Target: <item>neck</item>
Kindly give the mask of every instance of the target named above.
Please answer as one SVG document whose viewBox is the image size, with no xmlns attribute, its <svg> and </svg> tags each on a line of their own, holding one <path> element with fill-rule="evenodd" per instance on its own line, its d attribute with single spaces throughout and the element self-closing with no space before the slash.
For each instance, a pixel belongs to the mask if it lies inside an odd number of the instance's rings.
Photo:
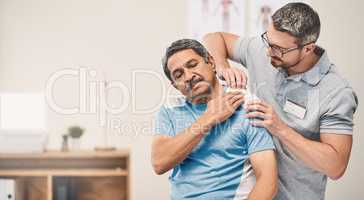
<svg viewBox="0 0 364 200">
<path fill-rule="evenodd" d="M 311 53 L 300 61 L 300 62 L 293 66 L 288 68 L 287 71 L 287 72 L 289 76 L 298 74 L 303 73 L 311 69 L 317 63 L 320 58 L 320 57 L 313 52 Z"/>
<path fill-rule="evenodd" d="M 219 83 L 217 82 L 216 86 L 214 87 L 210 96 L 210 99 L 208 100 L 212 99 L 217 98 L 215 97 L 222 96 L 224 94 L 224 90 L 223 86 Z"/>
</svg>

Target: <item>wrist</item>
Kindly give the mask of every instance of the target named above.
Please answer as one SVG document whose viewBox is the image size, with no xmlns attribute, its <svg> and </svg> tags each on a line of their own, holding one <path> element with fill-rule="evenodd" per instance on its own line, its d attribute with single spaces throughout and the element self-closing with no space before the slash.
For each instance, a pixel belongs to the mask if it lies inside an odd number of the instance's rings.
<svg viewBox="0 0 364 200">
<path fill-rule="evenodd" d="M 283 140 L 287 139 L 287 135 L 288 137 L 293 129 L 288 126 L 284 126 L 283 128 L 278 131 L 277 132 L 276 136 L 280 139 Z"/>
<path fill-rule="evenodd" d="M 201 124 L 203 127 L 207 127 L 209 129 L 216 125 L 216 123 L 217 119 L 215 119 L 215 115 L 211 113 L 205 112 L 198 120 Z"/>
<path fill-rule="evenodd" d="M 217 71 L 226 70 L 224 69 L 229 69 L 230 67 L 230 66 L 227 60 L 226 59 L 224 60 L 220 60 L 222 61 L 216 60 L 215 59 L 216 67 Z"/>
</svg>

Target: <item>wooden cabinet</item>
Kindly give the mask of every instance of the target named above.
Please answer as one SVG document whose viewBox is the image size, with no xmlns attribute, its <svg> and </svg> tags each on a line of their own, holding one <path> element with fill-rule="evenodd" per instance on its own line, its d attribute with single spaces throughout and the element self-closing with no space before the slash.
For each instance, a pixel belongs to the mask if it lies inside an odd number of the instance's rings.
<svg viewBox="0 0 364 200">
<path fill-rule="evenodd" d="M 102 199 L 113 200 L 127 200 L 130 198 L 129 191 L 129 150 L 117 150 L 106 152 L 87 151 L 65 152 L 47 152 L 39 154 L 0 154 L 0 177 L 16 179 L 16 200 L 56 200 L 60 189 L 60 184 L 65 187 L 63 193 L 68 195 L 67 200 L 98 200 Z"/>
</svg>

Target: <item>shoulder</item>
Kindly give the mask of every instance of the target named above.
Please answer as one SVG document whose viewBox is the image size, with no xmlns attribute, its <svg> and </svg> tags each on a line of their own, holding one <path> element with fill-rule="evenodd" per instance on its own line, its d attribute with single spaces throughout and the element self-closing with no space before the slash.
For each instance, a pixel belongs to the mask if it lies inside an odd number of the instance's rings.
<svg viewBox="0 0 364 200">
<path fill-rule="evenodd" d="M 332 86 L 329 88 L 333 89 L 337 87 L 341 88 L 350 87 L 350 84 L 348 80 L 339 72 L 337 67 L 336 65 L 331 63 L 330 68 L 327 73 L 323 78 L 321 82 L 321 86 L 327 86 L 325 87 Z"/>
<path fill-rule="evenodd" d="M 318 89 L 320 101 L 320 105 L 321 111 L 325 113 L 329 110 L 340 110 L 340 112 L 345 112 L 347 109 L 355 111 L 357 107 L 358 103 L 358 99 L 356 94 L 349 81 L 338 72 L 337 67 L 332 63 L 330 69 L 328 72 L 322 79 L 318 85 Z"/>
<path fill-rule="evenodd" d="M 349 81 L 341 74 L 339 72 L 336 66 L 337 65 L 331 64 L 330 69 L 324 77 L 323 77 L 318 86 L 322 97 L 325 98 L 322 100 L 328 100 L 336 97 L 340 97 L 341 95 L 339 94 L 350 94 L 354 97 L 356 98 L 355 92 L 354 91 Z"/>
<path fill-rule="evenodd" d="M 249 123 L 249 119 L 246 116 L 246 111 L 243 105 L 241 105 L 236 109 L 234 113 L 227 121 L 227 123 L 230 123 L 232 129 L 241 130 L 245 133 L 250 129 L 248 128 L 252 125 Z"/>
<path fill-rule="evenodd" d="M 187 101 L 185 97 L 181 95 L 182 96 L 178 96 L 171 98 L 167 99 L 165 103 L 160 107 L 160 112 L 164 112 L 170 115 L 172 115 L 175 113 L 177 113 L 186 110 L 188 106 Z"/>
</svg>

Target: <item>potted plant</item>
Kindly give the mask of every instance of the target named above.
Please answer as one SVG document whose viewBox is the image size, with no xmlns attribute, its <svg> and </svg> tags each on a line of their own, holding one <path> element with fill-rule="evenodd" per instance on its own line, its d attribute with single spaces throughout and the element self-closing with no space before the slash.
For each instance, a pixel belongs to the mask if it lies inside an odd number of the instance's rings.
<svg viewBox="0 0 364 200">
<path fill-rule="evenodd" d="M 72 126 L 68 128 L 68 134 L 71 139 L 70 141 L 71 143 L 71 148 L 74 150 L 79 150 L 80 148 L 80 139 L 84 132 L 84 129 L 78 126 Z"/>
<path fill-rule="evenodd" d="M 62 137 L 62 144 L 61 151 L 65 152 L 69 151 L 69 144 L 68 139 L 69 141 L 69 135 L 67 134 L 63 134 Z"/>
</svg>

